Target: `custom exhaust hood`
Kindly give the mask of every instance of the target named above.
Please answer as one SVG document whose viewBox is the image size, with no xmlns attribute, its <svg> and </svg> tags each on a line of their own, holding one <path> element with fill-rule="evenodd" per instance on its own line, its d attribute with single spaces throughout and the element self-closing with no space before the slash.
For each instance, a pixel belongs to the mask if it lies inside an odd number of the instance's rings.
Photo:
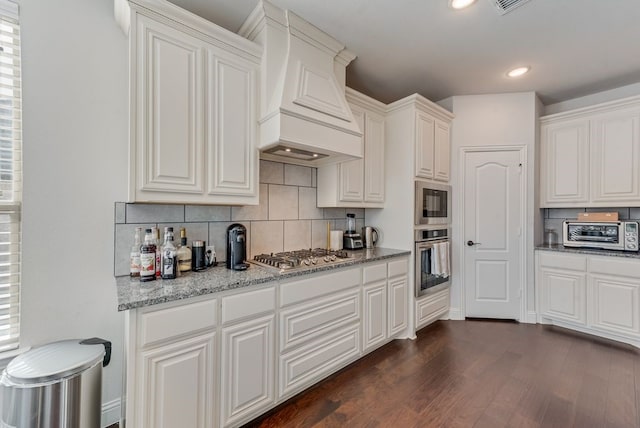
<svg viewBox="0 0 640 428">
<path fill-rule="evenodd" d="M 261 152 L 261 158 L 302 165 L 317 166 L 360 158 L 363 154 L 362 133 L 347 103 L 345 96 L 346 66 L 356 57 L 341 43 L 290 11 L 281 9 L 265 0 L 261 0 L 241 28 L 239 34 L 262 45 L 264 49 L 261 70 L 259 137 L 258 147 Z"/>
</svg>

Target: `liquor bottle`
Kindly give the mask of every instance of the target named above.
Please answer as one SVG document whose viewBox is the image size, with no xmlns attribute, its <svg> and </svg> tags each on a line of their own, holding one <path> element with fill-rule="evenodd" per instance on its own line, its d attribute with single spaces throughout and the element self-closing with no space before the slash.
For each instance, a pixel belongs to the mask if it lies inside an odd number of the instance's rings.
<svg viewBox="0 0 640 428">
<path fill-rule="evenodd" d="M 180 233 L 180 237 L 181 241 L 177 253 L 179 269 L 180 273 L 186 272 L 191 270 L 191 261 L 192 255 L 191 248 L 187 246 L 186 228 L 181 228 Z"/>
<path fill-rule="evenodd" d="M 173 227 L 165 227 L 164 239 L 164 243 L 162 247 L 162 262 L 161 275 L 162 279 L 175 279 L 177 276 L 177 250 L 174 244 Z"/>
<path fill-rule="evenodd" d="M 156 276 L 156 248 L 154 235 L 151 229 L 145 229 L 145 239 L 140 248 L 140 281 L 143 282 L 155 280 Z"/>
<path fill-rule="evenodd" d="M 140 277 L 140 258 L 141 236 L 142 227 L 137 227 L 135 231 L 134 244 L 131 249 L 130 256 L 130 277 Z"/>
<path fill-rule="evenodd" d="M 156 247 L 156 271 L 155 276 L 159 278 L 160 276 L 161 278 L 161 258 L 162 248 L 159 232 L 160 234 L 159 228 L 156 227 L 152 227 L 153 231 L 154 239 Z"/>
</svg>

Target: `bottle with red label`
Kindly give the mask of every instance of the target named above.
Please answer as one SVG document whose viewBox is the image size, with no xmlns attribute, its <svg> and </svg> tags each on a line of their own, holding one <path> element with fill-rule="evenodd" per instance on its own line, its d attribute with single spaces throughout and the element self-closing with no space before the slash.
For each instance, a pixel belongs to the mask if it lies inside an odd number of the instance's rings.
<svg viewBox="0 0 640 428">
<path fill-rule="evenodd" d="M 157 248 L 155 242 L 155 238 L 152 229 L 145 229 L 145 239 L 140 248 L 140 281 L 142 282 L 151 281 L 156 279 L 156 252 Z"/>
</svg>

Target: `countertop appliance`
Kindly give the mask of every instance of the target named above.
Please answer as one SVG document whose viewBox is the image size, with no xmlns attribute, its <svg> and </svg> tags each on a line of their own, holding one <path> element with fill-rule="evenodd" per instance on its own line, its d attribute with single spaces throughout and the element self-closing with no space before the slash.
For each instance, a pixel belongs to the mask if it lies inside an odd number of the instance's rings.
<svg viewBox="0 0 640 428">
<path fill-rule="evenodd" d="M 580 247 L 604 249 L 627 251 L 638 251 L 638 237 L 639 226 L 638 222 L 632 221 L 602 222 L 591 222 L 571 221 L 567 220 L 563 222 L 563 245 L 570 247 Z"/>
<path fill-rule="evenodd" d="M 277 253 L 263 254 L 256 255 L 251 262 L 264 267 L 279 269 L 281 271 L 286 271 L 301 270 L 326 265 L 332 265 L 347 261 L 351 259 L 347 251 L 343 250 L 334 251 L 320 248 L 314 249 L 304 249 Z"/>
<path fill-rule="evenodd" d="M 374 227 L 370 226 L 366 226 L 362 228 L 362 235 L 364 246 L 368 249 L 372 249 L 375 245 L 379 239 L 379 230 Z"/>
<path fill-rule="evenodd" d="M 422 181 L 415 181 L 415 225 L 451 224 L 451 186 L 447 185 Z"/>
<path fill-rule="evenodd" d="M 416 230 L 415 235 L 415 293 L 416 297 L 439 291 L 450 286 L 450 229 L 446 226 L 442 227 L 435 227 L 427 229 Z"/>
<path fill-rule="evenodd" d="M 237 223 L 230 225 L 227 229 L 227 247 L 226 268 L 234 270 L 246 270 L 249 266 L 249 264 L 245 262 L 246 256 L 246 229 L 242 224 Z"/>
<path fill-rule="evenodd" d="M 362 237 L 359 233 L 356 232 L 355 219 L 355 214 L 349 213 L 345 216 L 347 216 L 347 229 L 343 236 L 343 248 L 351 250 L 360 249 L 364 248 Z"/>
</svg>

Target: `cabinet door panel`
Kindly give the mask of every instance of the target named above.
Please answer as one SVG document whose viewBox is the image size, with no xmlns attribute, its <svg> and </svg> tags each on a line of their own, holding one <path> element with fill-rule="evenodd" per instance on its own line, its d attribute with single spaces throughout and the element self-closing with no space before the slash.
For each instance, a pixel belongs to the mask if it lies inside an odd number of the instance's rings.
<svg viewBox="0 0 640 428">
<path fill-rule="evenodd" d="M 640 337 L 640 284 L 636 281 L 622 277 L 593 275 L 590 282 L 591 288 L 591 304 L 590 325 L 595 328 L 614 333 L 635 337 Z"/>
<path fill-rule="evenodd" d="M 339 197 L 341 201 L 348 202 L 362 202 L 364 198 L 364 177 L 365 159 L 367 157 L 366 146 L 365 144 L 364 158 L 340 163 L 339 168 L 339 190 L 340 192 Z M 365 113 L 362 109 L 352 105 L 351 107 L 354 118 L 363 133 L 363 139 L 366 143 Z"/>
<path fill-rule="evenodd" d="M 135 170 L 137 191 L 167 191 L 181 193 L 201 193 L 203 189 L 202 162 L 204 151 L 203 121 L 204 105 L 203 69 L 205 52 L 202 41 L 140 15 L 137 21 L 137 53 L 136 134 L 137 146 L 132 155 L 137 158 L 131 162 Z"/>
<path fill-rule="evenodd" d="M 589 120 L 581 120 L 547 125 L 542 128 L 541 163 L 541 172 L 542 206 L 549 206 L 565 204 L 585 203 L 589 201 Z"/>
<path fill-rule="evenodd" d="M 364 198 L 366 202 L 384 202 L 385 198 L 385 147 L 384 138 L 385 132 L 384 117 L 370 112 L 366 114 L 365 137 L 365 158 L 364 181 Z"/>
<path fill-rule="evenodd" d="M 225 426 L 247 420 L 260 414 L 262 410 L 273 404 L 275 400 L 274 387 L 275 374 L 274 369 L 274 315 L 243 323 L 236 326 L 223 329 L 222 334 L 222 381 L 221 408 L 222 424 Z"/>
<path fill-rule="evenodd" d="M 207 131 L 208 149 L 209 194 L 250 195 L 256 194 L 257 160 L 257 150 L 255 146 L 257 124 L 255 111 L 257 103 L 256 96 L 256 67 L 253 63 L 237 58 L 233 58 L 221 51 L 216 51 L 210 48 L 209 75 L 208 127 Z"/>
<path fill-rule="evenodd" d="M 406 276 L 390 279 L 388 284 L 389 294 L 388 296 L 389 302 L 388 324 L 389 338 L 401 332 L 407 327 L 408 317 L 408 285 Z"/>
<path fill-rule="evenodd" d="M 428 115 L 421 112 L 416 112 L 415 133 L 415 176 L 425 178 L 434 178 L 434 162 L 435 132 L 435 120 Z"/>
<path fill-rule="evenodd" d="M 416 327 L 420 328 L 436 320 L 447 312 L 450 305 L 449 288 L 428 296 L 416 302 Z"/>
<path fill-rule="evenodd" d="M 364 307 L 363 322 L 363 351 L 366 352 L 377 347 L 386 340 L 387 322 L 387 300 L 386 291 L 387 285 L 386 281 L 382 281 L 363 288 L 363 303 Z"/>
<path fill-rule="evenodd" d="M 195 428 L 204 428 L 213 426 L 213 389 L 215 382 L 214 367 L 215 333 L 211 332 L 194 338 L 155 348 L 141 353 L 140 372 L 142 379 L 140 383 L 144 388 L 138 402 L 142 407 L 138 412 L 140 423 L 134 425 L 146 428 L 170 428 L 174 427 Z"/>
<path fill-rule="evenodd" d="M 635 111 L 611 114 L 592 120 L 592 134 L 591 141 L 592 153 L 591 157 L 592 181 L 592 202 L 602 202 L 613 201 L 617 202 L 632 201 L 636 203 L 640 196 L 640 182 L 638 165 L 640 165 L 640 112 Z"/>
<path fill-rule="evenodd" d="M 539 268 L 541 300 L 541 311 L 543 315 L 553 319 L 565 320 L 576 323 L 586 324 L 586 274 L 559 270 Z"/>
<path fill-rule="evenodd" d="M 446 123 L 437 120 L 435 128 L 435 151 L 434 180 L 449 181 L 450 177 L 450 126 Z"/>
</svg>

